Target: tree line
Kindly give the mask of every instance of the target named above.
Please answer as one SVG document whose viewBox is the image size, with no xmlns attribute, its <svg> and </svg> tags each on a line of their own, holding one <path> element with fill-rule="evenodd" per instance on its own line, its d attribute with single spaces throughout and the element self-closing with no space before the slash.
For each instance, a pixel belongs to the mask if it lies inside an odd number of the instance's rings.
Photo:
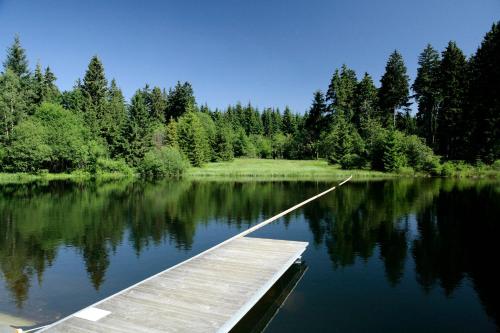
<svg viewBox="0 0 500 333">
<path fill-rule="evenodd" d="M 282 111 L 277 108 L 258 109 L 250 104 L 236 104 L 220 110 L 197 104 L 191 84 L 179 82 L 168 90 L 147 85 L 137 90 L 128 103 L 114 78 L 108 82 L 102 62 L 96 55 L 92 57 L 83 78 L 78 80 L 71 90 L 61 92 L 55 83 L 56 77 L 49 66 L 44 68 L 38 63 L 32 73 L 18 35 L 8 49 L 0 79 L 0 170 L 8 172 L 67 172 L 76 170 L 132 172 L 133 168 L 148 176 L 179 175 L 187 165 L 200 166 L 209 161 L 227 161 L 237 157 L 305 159 L 323 158 L 344 168 L 369 168 L 388 171 L 396 171 L 407 168 L 434 174 L 444 174 L 453 163 L 445 162 L 459 160 L 471 163 L 492 163 L 500 157 L 499 121 L 500 91 L 500 23 L 495 23 L 486 35 L 474 55 L 467 58 L 453 41 L 440 53 L 429 44 L 419 56 L 417 75 L 411 86 L 403 58 L 397 50 L 390 55 L 378 88 L 367 72 L 359 81 L 356 72 L 345 65 L 334 72 L 325 93 L 319 90 L 314 93 L 312 105 L 305 114 L 294 113 L 287 107 Z M 412 97 L 419 106 L 414 116 L 410 108 Z"/>
</svg>

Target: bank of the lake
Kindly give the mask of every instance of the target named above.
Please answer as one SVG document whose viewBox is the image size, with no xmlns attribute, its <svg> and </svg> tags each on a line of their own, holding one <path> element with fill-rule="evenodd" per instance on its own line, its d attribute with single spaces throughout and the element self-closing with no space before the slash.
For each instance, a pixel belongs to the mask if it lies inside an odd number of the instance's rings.
<svg viewBox="0 0 500 333">
<path fill-rule="evenodd" d="M 300 180 L 304 181 L 335 180 L 344 179 L 352 175 L 354 179 L 389 179 L 399 177 L 428 177 L 432 175 L 414 171 L 410 168 L 393 173 L 371 170 L 345 170 L 336 165 L 331 165 L 324 159 L 312 160 L 294 160 L 247 158 L 238 158 L 231 161 L 208 163 L 200 167 L 189 167 L 184 174 L 185 178 L 197 180 L 217 180 L 232 179 L 241 181 L 246 180 Z M 24 173 L 0 173 L 0 184 L 21 183 L 36 181 L 66 180 L 79 181 L 85 181 L 95 179 L 103 181 L 116 180 L 127 178 L 140 178 L 139 174 L 115 172 L 101 172 L 94 174 L 84 171 L 76 171 L 72 173 L 40 173 L 36 174 Z M 500 171 L 490 166 L 477 167 L 466 164 L 456 164 L 444 173 L 440 177 L 464 178 L 500 178 Z"/>
<path fill-rule="evenodd" d="M 346 170 L 342 169 L 337 165 L 330 165 L 327 161 L 322 159 L 316 160 L 292 160 L 239 158 L 232 161 L 208 163 L 201 167 L 187 169 L 186 175 L 188 178 L 201 179 L 224 179 L 231 178 L 240 179 L 287 180 L 331 180 L 344 179 L 351 175 L 356 179 L 387 179 L 397 177 L 427 177 L 431 175 L 413 171 L 411 168 L 407 169 L 403 169 L 396 173 L 391 173 L 372 170 Z M 442 175 L 446 177 L 469 178 L 499 178 L 500 174 L 500 170 L 496 170 L 491 167 L 476 167 L 465 164 L 456 164 L 453 168 Z"/>
<path fill-rule="evenodd" d="M 87 172 L 76 171 L 72 173 L 34 173 L 36 174 L 28 173 L 0 173 L 0 184 L 27 183 L 37 181 L 55 181 L 59 180 L 61 181 L 66 180 L 77 181 L 87 181 L 95 179 L 105 181 L 119 180 L 136 177 L 133 175 L 118 172 L 114 173 L 102 173 L 94 174 Z"/>
</svg>

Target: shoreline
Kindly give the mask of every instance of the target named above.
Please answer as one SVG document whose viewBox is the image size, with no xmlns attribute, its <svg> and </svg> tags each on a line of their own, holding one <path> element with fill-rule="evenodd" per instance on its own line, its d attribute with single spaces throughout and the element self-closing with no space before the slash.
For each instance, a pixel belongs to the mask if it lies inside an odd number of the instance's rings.
<svg viewBox="0 0 500 333">
<path fill-rule="evenodd" d="M 289 160 L 246 158 L 240 158 L 225 162 L 214 162 L 208 163 L 201 167 L 192 167 L 188 168 L 182 178 L 189 180 L 206 180 L 215 181 L 219 180 L 256 181 L 330 181 L 344 179 L 352 175 L 354 179 L 363 180 L 406 178 L 427 178 L 432 176 L 424 173 L 408 171 L 393 173 L 371 170 L 345 170 L 333 165 L 329 165 L 325 160 Z M 42 173 L 38 174 L 20 173 L 0 173 L 0 185 L 29 183 L 40 181 L 71 181 L 80 182 L 93 180 L 100 181 L 111 181 L 129 179 L 140 179 L 139 175 L 133 175 L 116 172 L 112 173 L 101 173 L 93 174 L 83 171 L 76 171 L 72 173 Z M 432 178 L 457 178 L 480 179 L 500 179 L 500 171 L 492 169 L 477 169 L 472 167 L 466 172 L 458 172 L 450 176 L 436 176 Z"/>
</svg>

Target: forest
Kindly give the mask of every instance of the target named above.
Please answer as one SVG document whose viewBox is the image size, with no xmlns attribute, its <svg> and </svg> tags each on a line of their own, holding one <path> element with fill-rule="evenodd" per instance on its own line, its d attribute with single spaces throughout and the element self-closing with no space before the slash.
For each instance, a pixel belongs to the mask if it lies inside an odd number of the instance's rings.
<svg viewBox="0 0 500 333">
<path fill-rule="evenodd" d="M 468 58 L 453 40 L 440 52 L 428 44 L 418 57 L 418 68 L 415 80 L 411 83 L 402 55 L 396 49 L 389 57 L 378 88 L 369 73 L 359 76 L 345 64 L 334 72 L 326 89 L 314 92 L 310 109 L 303 113 L 285 109 L 265 108 L 261 110 L 251 105 L 238 103 L 221 110 L 197 103 L 190 82 L 179 82 L 170 89 L 146 85 L 140 89 L 127 102 L 116 80 L 106 78 L 103 64 L 97 55 L 92 57 L 82 79 L 78 79 L 71 90 L 61 92 L 56 83 L 56 77 L 49 66 L 44 67 L 38 62 L 33 71 L 29 66 L 27 55 L 18 35 L 8 49 L 0 76 L 0 171 L 7 173 L 57 173 L 82 171 L 94 174 L 113 172 L 128 174 L 139 173 L 146 177 L 180 176 L 188 166 L 198 167 L 210 161 L 228 161 L 238 157 L 256 157 L 270 159 L 324 159 L 345 169 L 370 169 L 391 172 L 418 172 L 431 175 L 449 175 L 468 166 L 490 166 L 500 170 L 500 22 L 492 25 L 475 53 Z M 411 107 L 413 100 L 416 104 L 415 113 Z"/>
</svg>

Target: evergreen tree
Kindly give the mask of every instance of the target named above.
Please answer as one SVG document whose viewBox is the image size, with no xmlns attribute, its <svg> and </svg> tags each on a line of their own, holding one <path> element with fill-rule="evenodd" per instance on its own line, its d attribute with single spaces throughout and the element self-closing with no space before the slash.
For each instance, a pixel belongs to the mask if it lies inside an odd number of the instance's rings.
<svg viewBox="0 0 500 333">
<path fill-rule="evenodd" d="M 193 90 L 191 84 L 187 82 L 182 83 L 178 82 L 172 91 L 170 88 L 167 98 L 167 106 L 166 110 L 165 119 L 168 120 L 172 118 L 176 119 L 188 111 L 188 110 L 196 105 L 195 98 L 193 94 Z"/>
<path fill-rule="evenodd" d="M 182 152 L 186 155 L 192 166 L 201 166 L 205 161 L 205 153 L 206 136 L 202 125 L 198 117 L 194 111 L 189 111 L 179 118 L 177 129 L 179 145 Z"/>
<path fill-rule="evenodd" d="M 365 73 L 363 78 L 357 85 L 356 90 L 354 96 L 354 114 L 352 120 L 357 129 L 361 129 L 361 124 L 364 120 L 376 117 L 376 114 L 378 102 L 377 88 L 375 86 L 371 77 L 368 73 Z"/>
<path fill-rule="evenodd" d="M 104 68 L 101 61 L 97 56 L 93 56 L 89 64 L 83 80 L 81 87 L 82 92 L 85 99 L 85 103 L 83 109 L 85 113 L 85 120 L 91 131 L 95 136 L 99 133 L 103 124 L 100 122 L 104 117 L 107 88 L 108 83 L 105 77 Z"/>
<path fill-rule="evenodd" d="M 326 95 L 326 99 L 329 104 L 328 111 L 334 113 L 343 112 L 346 116 L 348 121 L 350 121 L 353 115 L 354 105 L 354 100 L 357 84 L 357 80 L 355 71 L 349 68 L 344 64 L 341 68 L 340 73 L 337 69 L 333 75 Z"/>
<path fill-rule="evenodd" d="M 44 77 L 44 90 L 45 88 L 44 97 L 45 101 L 51 102 L 55 102 L 59 100 L 60 93 L 55 83 L 57 79 L 53 72 L 51 70 L 49 66 L 47 66 L 45 70 Z"/>
<path fill-rule="evenodd" d="M 291 112 L 288 106 L 286 106 L 284 112 L 282 122 L 282 129 L 281 127 L 282 132 L 286 135 L 292 135 L 296 132 L 297 128 L 297 124 L 295 118 Z"/>
<path fill-rule="evenodd" d="M 147 95 L 147 102 L 150 112 L 150 116 L 152 120 L 160 123 L 165 123 L 165 115 L 167 107 L 167 101 L 166 97 L 163 93 L 159 87 L 154 87 Z"/>
<path fill-rule="evenodd" d="M 439 152 L 448 159 L 456 159 L 463 158 L 465 153 L 465 147 L 469 133 L 469 127 L 464 116 L 464 106 L 467 88 L 467 62 L 463 53 L 454 42 L 450 42 L 442 55 L 442 59 L 439 71 L 439 85 L 442 102 L 438 114 L 438 134 Z"/>
<path fill-rule="evenodd" d="M 381 86 L 379 90 L 379 103 L 382 121 L 387 124 L 391 122 L 393 126 L 396 126 L 396 117 L 398 109 L 409 106 L 409 88 L 407 70 L 401 54 L 395 50 L 390 56 L 385 68 L 385 72 L 381 79 Z"/>
<path fill-rule="evenodd" d="M 401 132 L 391 129 L 385 139 L 384 147 L 383 162 L 384 171 L 391 172 L 397 171 L 401 168 L 406 166 L 407 162 L 406 157 L 404 153 L 403 140 Z"/>
<path fill-rule="evenodd" d="M 178 140 L 177 126 L 177 122 L 175 120 L 171 119 L 168 123 L 166 127 L 165 144 L 170 147 L 177 148 L 179 147 Z"/>
<path fill-rule="evenodd" d="M 488 162 L 492 162 L 500 158 L 500 60 L 500 22 L 496 22 L 485 36 L 481 44 L 471 62 L 471 79 L 469 99 L 470 103 L 471 123 L 473 127 L 472 148 L 473 154 L 470 154 L 470 159 L 481 158 Z"/>
<path fill-rule="evenodd" d="M 28 108 L 26 95 L 22 85 L 21 80 L 18 75 L 9 68 L 7 68 L 4 74 L 0 76 L 0 141 L 4 141 L 8 140 L 15 125 L 26 116 Z"/>
<path fill-rule="evenodd" d="M 234 155 L 232 141 L 232 133 L 230 127 L 224 123 L 218 123 L 213 145 L 214 157 L 214 161 L 229 161 L 233 159 Z"/>
<path fill-rule="evenodd" d="M 133 165 L 137 166 L 151 146 L 152 143 L 151 138 L 151 125 L 144 95 L 142 91 L 138 90 L 131 99 L 131 103 L 129 109 L 129 115 L 124 135 L 127 139 L 126 153 L 125 156 L 127 160 Z"/>
<path fill-rule="evenodd" d="M 30 74 L 28 62 L 25 50 L 22 48 L 19 37 L 18 35 L 15 35 L 13 44 L 7 49 L 7 55 L 6 59 L 3 64 L 5 73 L 9 69 L 19 78 L 22 80 L 29 77 Z"/>
<path fill-rule="evenodd" d="M 44 75 L 40 63 L 37 63 L 34 74 L 33 81 L 33 102 L 38 106 L 42 104 L 42 103 L 45 99 L 45 88 Z"/>
<path fill-rule="evenodd" d="M 115 80 L 113 79 L 108 90 L 107 95 L 106 111 L 103 113 L 101 135 L 106 141 L 112 156 L 118 156 L 124 154 L 125 140 L 123 133 L 127 120 L 127 113 L 125 103 L 125 99 L 120 89 L 117 85 Z"/>
<path fill-rule="evenodd" d="M 437 114 L 441 99 L 438 83 L 439 76 L 440 56 L 438 52 L 429 44 L 420 55 L 418 61 L 419 67 L 417 70 L 417 75 L 412 87 L 415 93 L 415 98 L 418 103 L 417 121 L 417 125 L 420 135 L 424 137 L 428 145 L 435 148 L 437 131 Z"/>
<path fill-rule="evenodd" d="M 319 90 L 314 93 L 313 103 L 306 117 L 305 124 L 305 128 L 307 132 L 308 139 L 307 140 L 309 148 L 314 157 L 318 158 L 318 141 L 323 130 L 324 130 L 325 126 L 324 116 L 327 109 L 325 98 L 323 93 Z"/>
</svg>

